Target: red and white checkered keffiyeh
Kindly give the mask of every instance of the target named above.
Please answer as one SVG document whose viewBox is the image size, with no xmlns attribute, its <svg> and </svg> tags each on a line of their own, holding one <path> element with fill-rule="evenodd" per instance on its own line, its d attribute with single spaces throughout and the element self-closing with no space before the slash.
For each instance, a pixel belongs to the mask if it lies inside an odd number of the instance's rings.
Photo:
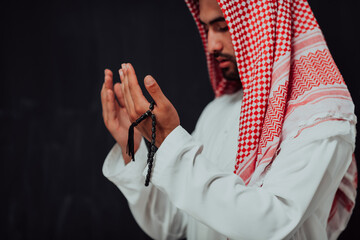
<svg viewBox="0 0 360 240">
<path fill-rule="evenodd" d="M 244 91 L 239 130 L 238 149 L 234 173 L 240 176 L 248 186 L 258 181 L 263 176 L 267 166 L 272 163 L 279 149 L 280 142 L 290 138 L 295 138 L 305 129 L 324 121 L 342 120 L 355 122 L 354 107 L 351 97 L 340 73 L 334 62 L 328 49 L 321 31 L 308 3 L 306 0 L 217 0 L 228 25 L 236 57 L 240 78 Z M 331 239 L 337 236 L 345 228 L 355 203 L 357 176 L 355 158 L 352 163 L 340 186 L 335 198 L 328 222 L 328 234 Z M 216 97 L 237 91 L 241 84 L 225 80 L 212 55 L 206 51 L 210 78 Z M 199 20 L 199 11 L 198 0 L 185 0 L 198 27 L 205 49 L 207 45 L 207 39 L 206 34 Z"/>
</svg>

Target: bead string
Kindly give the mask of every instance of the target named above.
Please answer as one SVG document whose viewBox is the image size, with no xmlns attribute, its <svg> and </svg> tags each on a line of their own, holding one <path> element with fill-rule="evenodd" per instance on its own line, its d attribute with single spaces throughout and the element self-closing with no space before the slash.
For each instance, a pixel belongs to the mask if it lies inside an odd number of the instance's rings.
<svg viewBox="0 0 360 240">
<path fill-rule="evenodd" d="M 147 159 L 148 166 L 148 170 L 145 181 L 145 186 L 148 186 L 150 181 L 151 173 L 153 165 L 153 158 L 155 154 L 156 150 L 155 142 L 156 138 L 156 119 L 155 114 L 152 114 L 151 112 L 152 126 L 152 136 L 150 146 L 150 148 L 148 152 L 148 161 Z"/>
<path fill-rule="evenodd" d="M 128 141 L 126 153 L 131 157 L 133 161 L 135 161 L 134 146 L 134 141 L 133 137 L 134 133 L 134 127 L 135 127 L 145 119 L 149 116 L 151 116 L 152 122 L 152 132 L 150 146 L 148 150 L 148 156 L 147 154 L 148 160 L 147 159 L 148 166 L 148 170 L 145 181 L 145 186 L 148 186 L 150 181 L 151 173 L 153 165 L 153 158 L 157 149 L 155 145 L 156 135 L 156 116 L 151 112 L 154 108 L 155 102 L 151 101 L 150 105 L 148 110 L 135 121 L 130 125 L 129 130 Z"/>
</svg>

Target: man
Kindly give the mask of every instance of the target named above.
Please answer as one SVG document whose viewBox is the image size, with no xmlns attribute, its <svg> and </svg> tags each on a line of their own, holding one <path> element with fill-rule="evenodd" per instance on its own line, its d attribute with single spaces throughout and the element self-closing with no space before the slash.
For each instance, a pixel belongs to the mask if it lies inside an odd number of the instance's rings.
<svg viewBox="0 0 360 240">
<path fill-rule="evenodd" d="M 105 80 L 101 93 L 104 123 L 117 142 L 106 158 L 103 169 L 104 175 L 117 185 L 127 199 L 134 217 L 145 232 L 155 239 L 177 239 L 185 237 L 189 239 L 336 239 L 347 223 L 354 205 L 356 184 L 356 166 L 353 158 L 356 118 L 353 112 L 353 103 L 345 85 L 328 51 L 320 30 L 306 1 L 300 0 L 290 2 L 276 1 L 244 1 L 188 0 L 187 4 L 198 26 L 206 49 L 210 76 L 216 97 L 204 110 L 192 136 L 180 126 L 179 116 L 154 79 L 148 75 L 144 80 L 146 88 L 156 103 L 152 112 L 156 117 L 156 153 L 149 187 L 143 186 L 147 171 L 147 149 L 141 135 L 151 141 L 152 123 L 150 117 L 135 127 L 134 138 L 136 162 L 126 155 L 127 133 L 129 125 L 149 109 L 149 104 L 141 92 L 133 67 L 129 64 L 123 64 L 119 72 L 122 83 L 113 85 L 111 70 L 105 70 Z M 120 102 L 118 106 L 115 100 L 115 94 Z"/>
</svg>

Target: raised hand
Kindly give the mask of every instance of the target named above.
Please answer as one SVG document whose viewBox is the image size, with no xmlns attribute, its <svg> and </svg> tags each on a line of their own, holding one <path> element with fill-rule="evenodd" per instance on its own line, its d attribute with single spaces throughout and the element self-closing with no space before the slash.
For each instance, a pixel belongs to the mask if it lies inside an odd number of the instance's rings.
<svg viewBox="0 0 360 240">
<path fill-rule="evenodd" d="M 151 76 L 146 76 L 144 80 L 145 86 L 151 96 L 156 103 L 153 111 L 152 112 L 156 117 L 156 142 L 155 144 L 158 148 L 164 140 L 170 133 L 175 128 L 180 125 L 179 117 L 175 108 L 162 92 L 159 86 Z M 128 112 L 131 123 L 137 119 L 149 109 L 149 103 L 144 96 L 138 83 L 134 68 L 131 64 L 122 64 L 122 68 L 119 72 L 122 83 L 120 86 L 122 100 Z M 150 117 L 141 123 L 136 127 L 141 133 L 145 137 L 149 140 L 151 140 L 151 133 L 152 123 Z"/>
<path fill-rule="evenodd" d="M 128 130 L 130 125 L 129 116 L 126 108 L 125 107 L 124 99 L 121 88 L 120 83 L 113 84 L 113 74 L 111 70 L 106 69 L 105 72 L 104 83 L 102 87 L 101 94 L 101 98 L 103 114 L 103 119 L 106 127 L 116 141 L 120 146 L 122 150 L 123 156 L 126 164 L 132 159 L 126 154 L 126 150 L 128 134 Z M 135 129 L 134 134 L 134 138 L 135 152 L 139 147 L 141 139 L 141 133 Z M 115 94 L 119 101 L 117 102 L 115 98 Z"/>
</svg>

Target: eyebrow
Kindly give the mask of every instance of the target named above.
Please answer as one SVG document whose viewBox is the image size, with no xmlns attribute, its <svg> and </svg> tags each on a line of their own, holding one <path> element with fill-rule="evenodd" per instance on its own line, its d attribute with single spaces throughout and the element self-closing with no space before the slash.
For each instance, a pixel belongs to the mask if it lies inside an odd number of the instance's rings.
<svg viewBox="0 0 360 240">
<path fill-rule="evenodd" d="M 216 18 L 210 21 L 209 24 L 210 25 L 215 24 L 213 23 L 225 21 L 225 18 L 223 17 L 219 17 L 217 18 Z M 200 23 L 203 25 L 207 25 L 207 24 L 200 20 Z"/>
</svg>

